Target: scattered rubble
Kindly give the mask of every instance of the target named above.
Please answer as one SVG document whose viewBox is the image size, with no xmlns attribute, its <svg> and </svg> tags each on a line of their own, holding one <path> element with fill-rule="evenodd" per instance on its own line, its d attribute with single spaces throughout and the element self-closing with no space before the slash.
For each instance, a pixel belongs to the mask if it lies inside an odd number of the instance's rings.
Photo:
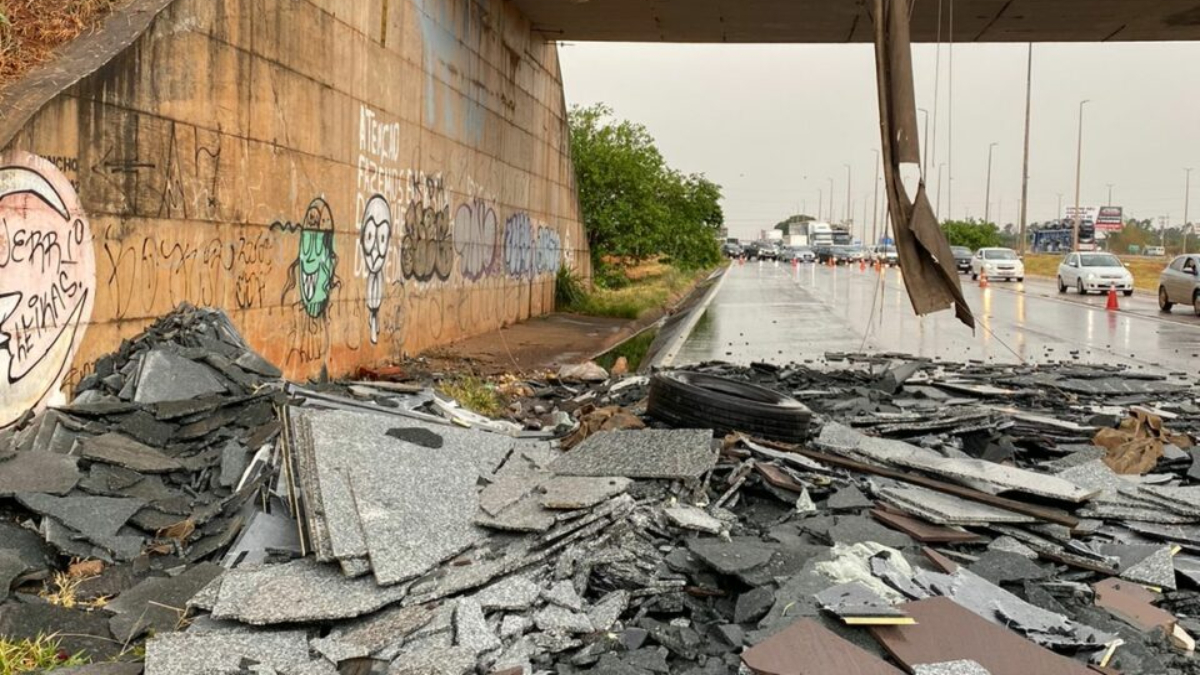
<svg viewBox="0 0 1200 675">
<path fill-rule="evenodd" d="M 0 436 L 0 581 L 0 636 L 63 635 L 63 647 L 109 663 L 76 672 L 187 675 L 191 673 L 553 673 L 826 675 L 831 674 L 1200 673 L 1191 653 L 1200 621 L 1200 455 L 1192 445 L 1200 426 L 1195 389 L 1169 379 L 1074 364 L 1037 368 L 854 357 L 837 367 L 705 364 L 665 378 L 619 377 L 582 372 L 520 384 L 510 420 L 482 418 L 412 383 L 292 384 L 248 348 L 221 313 L 184 307 L 98 363 L 70 404 L 33 417 Z M 742 397 L 737 409 L 706 424 L 694 412 L 712 409 L 715 393 Z M 676 384 L 662 413 L 662 379 Z M 755 428 L 731 426 L 738 414 Z"/>
</svg>

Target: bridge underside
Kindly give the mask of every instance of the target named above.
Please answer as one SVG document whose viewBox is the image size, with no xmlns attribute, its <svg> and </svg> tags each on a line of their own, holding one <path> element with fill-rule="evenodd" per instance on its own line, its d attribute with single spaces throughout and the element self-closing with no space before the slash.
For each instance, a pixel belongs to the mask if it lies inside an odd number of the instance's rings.
<svg viewBox="0 0 1200 675">
<path fill-rule="evenodd" d="M 873 3 L 863 0 L 514 0 L 516 4 L 533 23 L 535 31 L 556 40 L 721 43 L 826 43 L 873 42 L 869 8 Z M 1200 0 L 916 0 L 911 23 L 913 42 L 937 41 L 939 5 L 942 11 L 942 40 L 949 40 L 949 7 L 954 4 L 954 40 L 958 42 L 1037 42 L 1190 41 L 1200 39 Z"/>
</svg>

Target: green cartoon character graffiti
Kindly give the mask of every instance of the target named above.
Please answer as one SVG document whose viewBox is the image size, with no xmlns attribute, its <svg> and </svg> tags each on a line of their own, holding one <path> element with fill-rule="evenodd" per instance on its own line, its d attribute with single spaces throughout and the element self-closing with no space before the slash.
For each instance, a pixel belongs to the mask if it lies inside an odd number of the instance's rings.
<svg viewBox="0 0 1200 675">
<path fill-rule="evenodd" d="M 281 297 L 285 301 L 288 294 L 293 288 L 299 287 L 300 303 L 307 315 L 314 319 L 324 317 L 330 304 L 332 291 L 340 285 L 336 273 L 338 257 L 334 249 L 334 221 L 330 207 L 324 199 L 316 198 L 310 204 L 301 223 L 275 223 L 271 228 L 289 231 L 299 231 L 300 237 L 298 256 L 289 269 L 288 278 Z"/>
</svg>

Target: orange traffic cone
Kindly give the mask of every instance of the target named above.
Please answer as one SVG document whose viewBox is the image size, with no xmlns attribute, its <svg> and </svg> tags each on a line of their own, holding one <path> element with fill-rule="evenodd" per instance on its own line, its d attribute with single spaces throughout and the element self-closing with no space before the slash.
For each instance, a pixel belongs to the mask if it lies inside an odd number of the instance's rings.
<svg viewBox="0 0 1200 675">
<path fill-rule="evenodd" d="M 1110 289 L 1108 293 L 1106 309 L 1109 311 L 1119 311 L 1120 309 L 1117 293 L 1114 286 L 1110 286 Z"/>
<path fill-rule="evenodd" d="M 985 270 L 981 270 L 979 278 L 979 288 L 988 288 L 989 284 Z"/>
<path fill-rule="evenodd" d="M 860 272 L 865 272 L 866 270 L 866 264 L 865 259 L 860 259 Z"/>
</svg>

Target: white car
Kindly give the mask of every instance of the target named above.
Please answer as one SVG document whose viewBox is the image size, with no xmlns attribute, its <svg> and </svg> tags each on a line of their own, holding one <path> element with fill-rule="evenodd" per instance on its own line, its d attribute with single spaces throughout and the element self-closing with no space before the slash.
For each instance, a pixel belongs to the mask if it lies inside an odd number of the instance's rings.
<svg viewBox="0 0 1200 675">
<path fill-rule="evenodd" d="M 1126 296 L 1132 296 L 1134 289 L 1134 281 L 1132 275 L 1121 260 L 1110 253 L 1069 253 L 1058 266 L 1057 281 L 1059 292 L 1064 293 L 1070 288 L 1075 288 L 1081 296 L 1090 292 L 1105 293 L 1111 288 L 1121 291 Z"/>
<path fill-rule="evenodd" d="M 1025 274 L 1024 264 L 1016 252 L 1007 248 L 982 248 L 975 253 L 971 261 L 971 271 L 972 279 L 976 280 L 984 273 L 990 281 L 1002 279 L 1024 282 Z"/>
</svg>

